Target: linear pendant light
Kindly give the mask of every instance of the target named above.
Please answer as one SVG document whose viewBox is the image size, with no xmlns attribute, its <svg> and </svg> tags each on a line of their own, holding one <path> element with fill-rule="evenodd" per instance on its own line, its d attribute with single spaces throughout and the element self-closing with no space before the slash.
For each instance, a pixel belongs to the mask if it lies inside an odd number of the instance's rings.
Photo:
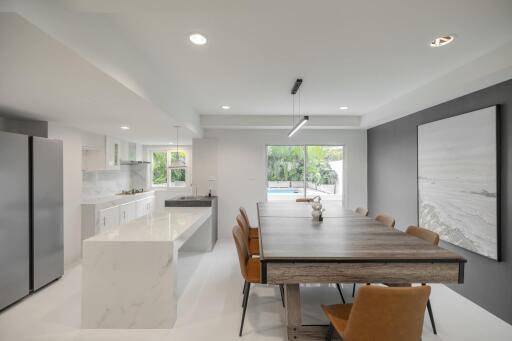
<svg viewBox="0 0 512 341">
<path fill-rule="evenodd" d="M 289 139 L 290 138 L 298 131 L 308 122 L 309 118 L 309 116 L 303 116 L 302 120 L 297 123 L 297 124 L 293 126 L 294 122 L 295 104 L 295 94 L 298 92 L 303 80 L 299 78 L 295 82 L 292 88 L 291 92 L 293 101 L 292 110 L 292 125 L 293 127 L 288 134 Z M 299 116 L 300 114 L 300 91 L 299 93 Z"/>
<path fill-rule="evenodd" d="M 309 118 L 309 116 L 304 116 L 302 120 L 294 127 L 293 127 L 291 131 L 289 132 L 288 137 L 292 137 L 300 128 L 308 122 Z"/>
<path fill-rule="evenodd" d="M 171 169 L 182 168 L 186 168 L 186 164 L 181 161 L 179 154 L 179 130 L 180 126 L 177 125 L 173 127 L 177 128 L 176 129 L 176 159 L 173 163 L 172 156 L 172 152 L 171 155 L 171 164 L 169 168 Z"/>
</svg>

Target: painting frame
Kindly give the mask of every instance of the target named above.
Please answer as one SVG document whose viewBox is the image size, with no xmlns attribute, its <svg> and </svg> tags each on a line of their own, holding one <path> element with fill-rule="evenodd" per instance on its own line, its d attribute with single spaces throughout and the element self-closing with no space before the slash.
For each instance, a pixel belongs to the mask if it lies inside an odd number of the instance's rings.
<svg viewBox="0 0 512 341">
<path fill-rule="evenodd" d="M 426 120 L 416 125 L 416 153 L 417 207 L 417 222 L 419 227 L 421 214 L 420 199 L 420 127 L 444 120 L 462 116 L 486 109 L 493 109 L 495 120 L 495 155 L 496 167 L 495 171 L 496 181 L 496 258 L 486 255 L 444 239 L 440 238 L 441 241 L 479 256 L 498 262 L 502 262 L 502 242 L 501 238 L 502 224 L 501 217 L 502 195 L 501 185 L 502 179 L 502 156 L 501 136 L 502 124 L 501 120 L 502 106 L 499 104 L 495 104 L 473 109 L 456 114 L 431 120 Z M 427 226 L 421 226 L 430 230 Z"/>
</svg>

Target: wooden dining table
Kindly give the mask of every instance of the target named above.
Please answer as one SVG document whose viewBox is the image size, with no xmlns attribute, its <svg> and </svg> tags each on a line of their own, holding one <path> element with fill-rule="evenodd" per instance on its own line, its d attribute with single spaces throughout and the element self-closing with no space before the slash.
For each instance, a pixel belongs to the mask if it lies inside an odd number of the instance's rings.
<svg viewBox="0 0 512 341">
<path fill-rule="evenodd" d="M 324 202 L 323 222 L 314 221 L 311 217 L 312 208 L 310 203 L 280 202 L 259 202 L 257 206 L 258 211 L 261 271 L 261 283 L 284 284 L 285 290 L 286 316 L 288 340 L 324 340 L 328 326 L 303 325 L 300 295 L 300 284 L 314 283 L 463 283 L 465 259 L 454 253 L 407 234 L 399 230 L 390 228 L 369 217 L 359 215 L 348 209 L 343 208 L 339 202 Z"/>
</svg>

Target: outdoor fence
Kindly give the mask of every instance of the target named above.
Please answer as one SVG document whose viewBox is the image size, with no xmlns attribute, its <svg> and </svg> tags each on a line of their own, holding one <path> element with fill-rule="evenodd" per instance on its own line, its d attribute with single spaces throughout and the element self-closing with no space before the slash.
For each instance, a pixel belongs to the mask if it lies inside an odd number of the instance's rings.
<svg viewBox="0 0 512 341">
<path fill-rule="evenodd" d="M 303 189 L 305 184 L 301 181 L 268 181 L 268 188 L 290 188 Z M 332 184 L 321 184 L 317 185 L 312 182 L 307 182 L 307 188 L 316 190 L 320 192 L 332 194 L 335 193 L 336 185 Z"/>
</svg>

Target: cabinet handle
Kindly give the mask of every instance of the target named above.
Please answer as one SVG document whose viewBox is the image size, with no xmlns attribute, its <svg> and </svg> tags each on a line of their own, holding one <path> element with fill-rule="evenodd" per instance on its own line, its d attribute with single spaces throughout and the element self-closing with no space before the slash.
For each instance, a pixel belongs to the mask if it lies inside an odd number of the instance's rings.
<svg viewBox="0 0 512 341">
<path fill-rule="evenodd" d="M 123 214 L 123 218 L 126 219 L 126 211 L 124 211 Z"/>
<path fill-rule="evenodd" d="M 103 225 L 106 226 L 106 217 L 103 217 Z"/>
</svg>

